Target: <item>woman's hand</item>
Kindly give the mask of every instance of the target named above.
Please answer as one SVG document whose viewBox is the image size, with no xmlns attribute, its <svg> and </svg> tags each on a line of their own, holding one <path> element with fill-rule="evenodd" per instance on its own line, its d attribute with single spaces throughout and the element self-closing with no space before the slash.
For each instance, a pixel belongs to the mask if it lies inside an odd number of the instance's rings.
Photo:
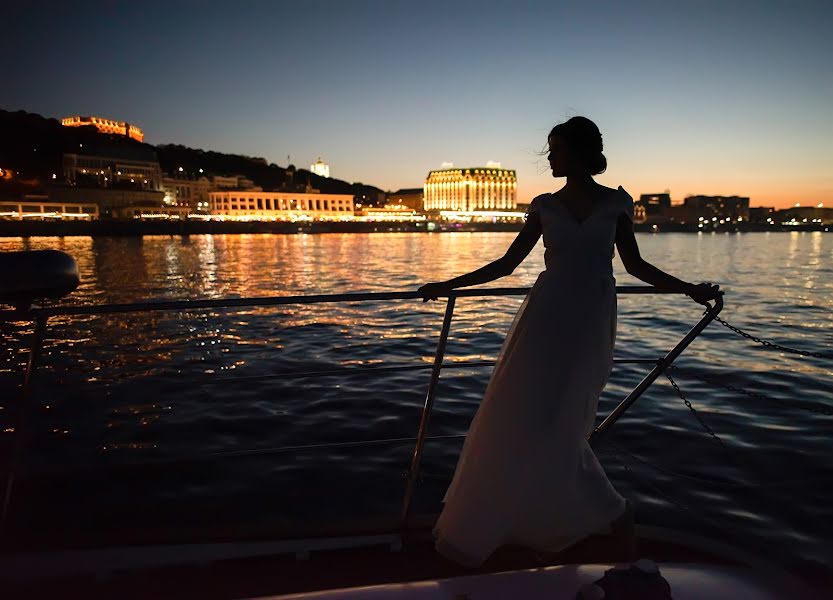
<svg viewBox="0 0 833 600">
<path fill-rule="evenodd" d="M 686 294 L 698 303 L 705 304 L 710 300 L 717 298 L 722 293 L 719 289 L 719 285 L 707 283 L 706 282 L 695 285 L 690 283 L 686 292 Z"/>
<path fill-rule="evenodd" d="M 430 299 L 433 300 L 437 300 L 440 295 L 448 295 L 453 288 L 446 282 L 431 282 L 433 283 L 428 283 L 420 287 L 417 291 L 423 295 L 423 303 Z"/>
</svg>

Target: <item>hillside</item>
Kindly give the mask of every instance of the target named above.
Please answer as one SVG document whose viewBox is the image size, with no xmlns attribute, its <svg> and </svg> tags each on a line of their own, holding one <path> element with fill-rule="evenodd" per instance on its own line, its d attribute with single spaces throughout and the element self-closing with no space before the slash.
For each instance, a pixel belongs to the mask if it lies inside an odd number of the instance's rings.
<svg viewBox="0 0 833 600">
<path fill-rule="evenodd" d="M 76 152 L 83 153 L 85 148 L 111 149 L 116 150 L 127 147 L 149 157 L 157 157 L 164 173 L 176 173 L 181 166 L 184 173 L 196 175 L 201 167 L 205 175 L 244 175 L 266 191 L 282 189 L 291 184 L 298 186 L 308 185 L 325 193 L 351 194 L 359 201 L 375 203 L 384 197 L 382 190 L 373 186 L 320 177 L 304 169 L 296 169 L 292 166 L 282 167 L 260 158 L 190 148 L 172 144 L 156 146 L 139 142 L 123 136 L 99 133 L 95 127 L 63 127 L 58 120 L 23 111 L 0 111 L 0 168 L 15 171 L 13 181 L 0 180 L 0 191 L 7 195 L 36 191 L 53 182 L 53 173 L 59 182 L 62 177 L 62 154 Z"/>
</svg>

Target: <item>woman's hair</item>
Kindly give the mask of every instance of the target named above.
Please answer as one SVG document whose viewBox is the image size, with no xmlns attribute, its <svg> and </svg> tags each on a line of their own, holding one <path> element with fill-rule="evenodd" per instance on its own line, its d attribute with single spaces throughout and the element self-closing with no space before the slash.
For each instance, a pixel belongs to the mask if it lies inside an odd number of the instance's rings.
<svg viewBox="0 0 833 600">
<path fill-rule="evenodd" d="M 606 171 L 607 161 L 602 152 L 603 144 L 601 133 L 594 122 L 582 116 L 574 116 L 567 121 L 555 126 L 551 131 L 548 138 L 557 137 L 565 141 L 571 155 L 585 165 L 591 175 L 597 175 Z"/>
</svg>

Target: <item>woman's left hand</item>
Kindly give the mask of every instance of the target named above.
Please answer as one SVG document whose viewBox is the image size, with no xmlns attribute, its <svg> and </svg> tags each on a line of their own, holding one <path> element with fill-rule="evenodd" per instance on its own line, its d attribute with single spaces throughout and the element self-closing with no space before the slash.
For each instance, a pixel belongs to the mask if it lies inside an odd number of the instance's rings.
<svg viewBox="0 0 833 600">
<path fill-rule="evenodd" d="M 422 285 L 417 291 L 423 295 L 423 303 L 430 299 L 433 300 L 437 300 L 440 295 L 448 295 L 453 288 L 445 282 L 433 282 Z"/>
<path fill-rule="evenodd" d="M 698 303 L 705 304 L 710 300 L 712 300 L 722 293 L 719 289 L 719 285 L 704 282 L 696 285 L 692 284 L 689 284 L 689 288 L 685 293 Z"/>
</svg>

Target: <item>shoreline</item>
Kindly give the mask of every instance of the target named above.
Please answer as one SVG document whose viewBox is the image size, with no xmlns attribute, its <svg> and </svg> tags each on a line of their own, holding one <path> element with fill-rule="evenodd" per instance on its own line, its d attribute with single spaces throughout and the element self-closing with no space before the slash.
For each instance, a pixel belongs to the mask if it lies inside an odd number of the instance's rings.
<svg viewBox="0 0 833 600">
<path fill-rule="evenodd" d="M 420 233 L 469 232 L 519 232 L 522 227 L 522 223 L 449 223 L 345 222 L 235 222 L 213 221 L 98 220 L 94 221 L 0 221 L 0 238 L 19 237 L 118 236 L 233 234 L 289 234 L 354 233 L 378 233 L 397 232 Z M 661 224 L 655 229 L 650 224 L 636 224 L 633 231 L 645 233 L 753 232 L 782 231 L 814 231 L 829 232 L 832 227 L 818 224 L 799 226 L 776 226 L 746 223 L 740 226 L 736 224 L 706 230 L 681 224 Z"/>
</svg>

